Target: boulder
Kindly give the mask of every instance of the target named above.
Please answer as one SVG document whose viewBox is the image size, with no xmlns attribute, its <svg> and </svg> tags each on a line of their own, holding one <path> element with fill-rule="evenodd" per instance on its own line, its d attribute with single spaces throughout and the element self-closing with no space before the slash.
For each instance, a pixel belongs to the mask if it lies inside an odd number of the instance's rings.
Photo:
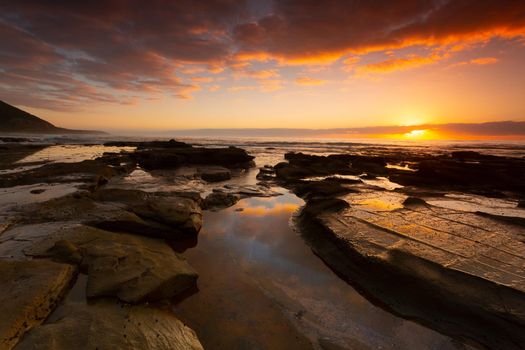
<svg viewBox="0 0 525 350">
<path fill-rule="evenodd" d="M 344 186 L 338 181 L 329 179 L 328 179 L 318 181 L 310 181 L 301 183 L 294 186 L 294 193 L 304 198 L 321 197 L 336 197 L 336 196 L 356 191 Z"/>
<path fill-rule="evenodd" d="M 213 192 L 206 197 L 203 202 L 203 208 L 209 210 L 216 210 L 226 208 L 235 205 L 239 201 L 240 197 L 237 195 L 221 192 Z"/>
<path fill-rule="evenodd" d="M 290 152 L 284 155 L 288 163 L 280 163 L 275 166 L 275 170 L 277 177 L 283 180 L 295 180 L 307 177 L 332 175 L 335 174 L 355 174 L 354 170 L 350 168 L 350 163 L 354 156 L 344 154 L 338 155 L 321 156 Z"/>
<path fill-rule="evenodd" d="M 269 180 L 273 180 L 275 177 L 275 171 L 273 167 L 269 165 L 265 165 L 264 167 L 259 168 L 259 172 L 256 177 L 257 180 L 267 181 Z"/>
<path fill-rule="evenodd" d="M 130 206 L 131 211 L 138 215 L 139 217 L 161 223 L 177 229 L 184 234 L 195 235 L 199 232 L 202 226 L 202 212 L 200 207 L 197 202 L 190 198 L 182 197 L 155 196 L 144 203 Z"/>
<path fill-rule="evenodd" d="M 65 306 L 65 316 L 57 320 L 33 329 L 20 343 L 16 349 L 23 350 L 53 349 L 58 350 L 81 349 L 135 349 L 168 350 L 199 350 L 203 349 L 194 331 L 187 327 L 170 312 L 143 305 L 132 306 L 115 304 L 114 302 L 101 300 L 88 305 L 82 304 L 70 304 Z"/>
<path fill-rule="evenodd" d="M 109 232 L 83 225 L 79 225 L 75 227 L 67 226 L 48 235 L 41 239 L 36 239 L 31 246 L 24 249 L 26 255 L 36 257 L 45 257 L 69 263 L 79 263 L 81 271 L 88 273 L 87 297 L 114 296 L 125 302 L 134 303 L 170 298 L 190 288 L 194 287 L 197 279 L 197 274 L 184 259 L 177 255 L 165 241 L 139 236 Z"/>
<path fill-rule="evenodd" d="M 50 221 L 69 221 L 74 220 L 110 231 L 125 232 L 174 240 L 191 235 L 197 235 L 202 225 L 202 214 L 199 204 L 200 196 L 191 194 L 149 193 L 137 190 L 101 189 L 92 194 L 86 193 L 77 193 L 41 203 L 28 205 L 21 209 L 25 223 L 34 223 Z"/>
<path fill-rule="evenodd" d="M 0 310 L 1 314 L 0 321 L 0 349 L 11 349 L 24 334 L 28 330 L 44 321 L 69 288 L 76 275 L 76 269 L 71 265 L 55 263 L 47 260 L 19 261 L 6 260 L 0 260 Z"/>
<path fill-rule="evenodd" d="M 142 168 L 149 170 L 158 169 L 172 169 L 177 168 L 183 165 L 216 165 L 231 168 L 241 168 L 253 166 L 253 161 L 254 157 L 247 154 L 245 150 L 236 147 L 220 148 L 201 148 L 192 147 L 188 148 L 157 148 L 138 150 L 132 155 Z"/>
<path fill-rule="evenodd" d="M 406 206 L 413 206 L 428 205 L 425 200 L 422 199 L 417 197 L 408 197 L 403 201 L 403 205 Z"/>
<path fill-rule="evenodd" d="M 349 204 L 345 201 L 341 199 L 337 198 L 316 198 L 308 201 L 301 211 L 301 215 L 305 215 L 313 217 L 327 212 L 336 212 L 340 211 L 349 207 Z"/>
<path fill-rule="evenodd" d="M 218 182 L 227 180 L 231 179 L 231 173 L 229 169 L 222 167 L 209 167 L 205 168 L 200 168 L 198 172 L 200 176 L 204 181 L 211 182 Z"/>
</svg>

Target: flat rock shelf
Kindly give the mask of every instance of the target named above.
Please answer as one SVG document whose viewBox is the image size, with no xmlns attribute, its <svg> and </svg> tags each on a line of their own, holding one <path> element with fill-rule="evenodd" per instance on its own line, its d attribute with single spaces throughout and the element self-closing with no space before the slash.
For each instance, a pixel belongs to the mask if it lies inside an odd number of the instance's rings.
<svg viewBox="0 0 525 350">
<path fill-rule="evenodd" d="M 442 327 L 449 333 L 457 323 L 461 323 L 463 328 L 497 348 L 518 348 L 525 343 L 525 335 L 517 330 L 525 325 L 525 305 L 523 301 L 525 290 L 525 230 L 520 226 L 500 222 L 478 214 L 431 206 L 424 204 L 397 206 L 395 200 L 378 201 L 368 200 L 361 194 L 349 194 L 340 198 L 351 204 L 349 208 L 336 212 L 325 212 L 316 217 L 315 221 L 345 254 L 346 258 L 354 264 L 352 268 L 342 272 L 350 278 L 362 277 L 361 282 L 382 300 L 403 314 L 418 318 L 424 313 L 434 312 Z M 496 341 L 492 336 L 484 335 L 484 328 L 477 328 L 476 318 L 486 320 L 495 327 L 491 331 L 507 335 Z M 391 193 L 387 195 L 402 202 L 404 195 Z M 412 299 L 410 303 L 401 302 L 407 298 Z M 322 248 L 317 251 L 323 257 Z"/>
</svg>

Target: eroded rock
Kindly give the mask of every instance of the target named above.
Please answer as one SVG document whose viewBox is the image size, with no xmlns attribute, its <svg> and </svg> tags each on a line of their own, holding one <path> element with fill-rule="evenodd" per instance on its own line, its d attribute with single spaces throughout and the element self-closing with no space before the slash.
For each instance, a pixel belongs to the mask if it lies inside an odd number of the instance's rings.
<svg viewBox="0 0 525 350">
<path fill-rule="evenodd" d="M 167 244 L 160 240 L 128 234 L 113 233 L 82 225 L 73 226 L 69 225 L 50 234 L 41 239 L 35 239 L 30 246 L 24 249 L 24 253 L 29 256 L 50 258 L 69 263 L 79 263 L 81 270 L 88 273 L 87 297 L 114 296 L 123 301 L 133 303 L 170 298 L 187 289 L 195 286 L 197 274 L 184 259 L 177 255 Z"/>
<path fill-rule="evenodd" d="M 203 202 L 203 208 L 209 210 L 216 210 L 226 208 L 235 205 L 239 201 L 240 197 L 237 195 L 221 192 L 213 192 L 206 197 Z"/>
<path fill-rule="evenodd" d="M 176 147 L 172 148 L 152 148 L 137 150 L 133 155 L 141 167 L 148 170 L 159 169 L 172 169 L 191 164 L 196 165 L 216 165 L 230 168 L 247 167 L 252 166 L 253 156 L 248 155 L 246 151 L 242 149 L 234 147 L 222 148 L 208 148 L 186 147 Z"/>
<path fill-rule="evenodd" d="M 101 189 L 92 194 L 85 192 L 81 192 L 55 199 L 42 203 L 28 205 L 20 209 L 22 220 L 27 223 L 35 223 L 51 221 L 69 221 L 74 220 L 107 230 L 132 233 L 141 235 L 164 238 L 169 240 L 173 240 L 197 234 L 202 226 L 202 214 L 199 203 L 201 197 L 192 194 L 150 193 L 137 190 L 107 189 Z"/>
<path fill-rule="evenodd" d="M 218 182 L 227 180 L 231 179 L 231 172 L 227 168 L 221 167 L 208 167 L 206 168 L 200 168 L 199 170 L 199 174 L 201 178 L 205 181 L 210 182 Z"/>
<path fill-rule="evenodd" d="M 172 350 L 199 350 L 203 349 L 195 333 L 169 312 L 142 305 L 132 306 L 116 304 L 110 301 L 100 301 L 87 305 L 70 304 L 65 307 L 65 316 L 54 322 L 43 325 L 31 330 L 15 350 L 62 349 L 131 349 Z"/>
<path fill-rule="evenodd" d="M 0 309 L 1 314 L 0 321 L 0 349 L 11 349 L 24 334 L 28 330 L 41 323 L 49 315 L 68 289 L 76 275 L 76 269 L 70 265 L 57 263 L 46 260 L 20 261 L 9 260 L 0 260 Z"/>
</svg>

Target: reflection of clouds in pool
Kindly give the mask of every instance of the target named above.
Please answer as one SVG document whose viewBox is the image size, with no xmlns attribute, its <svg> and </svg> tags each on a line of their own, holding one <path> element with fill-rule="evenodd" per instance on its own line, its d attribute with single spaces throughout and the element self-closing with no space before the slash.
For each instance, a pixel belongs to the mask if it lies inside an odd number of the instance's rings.
<svg viewBox="0 0 525 350">
<path fill-rule="evenodd" d="M 200 272 L 211 264 L 220 264 L 227 275 L 233 274 L 234 268 L 224 264 L 220 253 L 215 257 L 213 252 L 227 252 L 242 272 L 236 279 L 254 281 L 259 288 L 282 308 L 285 314 L 293 315 L 302 310 L 299 322 L 293 317 L 295 326 L 313 337 L 329 337 L 341 344 L 352 345 L 355 340 L 369 345 L 373 348 L 429 348 L 438 343 L 442 349 L 453 349 L 450 339 L 415 323 L 395 316 L 372 304 L 362 296 L 352 287 L 335 275 L 320 259 L 316 257 L 302 239 L 299 233 L 292 230 L 290 223 L 291 214 L 301 206 L 304 201 L 286 192 L 284 196 L 268 198 L 251 198 L 242 200 L 235 206 L 222 211 L 205 213 L 204 224 L 197 247 L 187 253 L 190 264 L 194 265 L 193 259 L 207 259 L 208 263 L 198 266 Z M 234 303 L 240 291 L 233 291 L 229 285 L 226 292 L 234 310 L 224 310 L 224 304 L 214 305 L 218 314 L 242 313 L 256 323 L 261 323 L 257 315 L 246 315 L 244 306 Z M 393 197 L 392 201 L 403 199 L 394 192 L 380 191 Z M 209 289 L 218 288 L 215 293 L 221 293 L 220 286 L 207 286 L 205 293 L 210 293 Z M 406 339 L 407 332 L 414 334 L 411 339 Z M 251 303 L 257 304 L 264 301 L 253 299 Z M 197 299 L 204 296 L 197 294 L 193 298 Z M 205 283 L 203 275 L 199 283 Z M 237 213 L 236 208 L 245 208 Z M 369 195 L 377 196 L 377 192 Z"/>
<path fill-rule="evenodd" d="M 244 210 L 239 215 L 261 216 L 274 215 L 278 215 L 282 213 L 292 213 L 296 211 L 300 206 L 296 204 L 283 204 L 279 203 L 270 208 L 262 206 L 253 206 L 244 208 Z"/>
</svg>

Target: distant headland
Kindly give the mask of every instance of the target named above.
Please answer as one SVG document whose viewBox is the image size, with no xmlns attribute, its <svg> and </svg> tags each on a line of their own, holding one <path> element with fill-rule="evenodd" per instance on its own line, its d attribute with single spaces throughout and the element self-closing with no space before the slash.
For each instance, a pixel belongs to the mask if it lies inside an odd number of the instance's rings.
<svg viewBox="0 0 525 350">
<path fill-rule="evenodd" d="M 58 127 L 40 118 L 0 100 L 0 132 L 9 133 L 20 133 L 43 134 L 106 134 L 106 132 L 94 130 L 77 130 Z"/>
</svg>

